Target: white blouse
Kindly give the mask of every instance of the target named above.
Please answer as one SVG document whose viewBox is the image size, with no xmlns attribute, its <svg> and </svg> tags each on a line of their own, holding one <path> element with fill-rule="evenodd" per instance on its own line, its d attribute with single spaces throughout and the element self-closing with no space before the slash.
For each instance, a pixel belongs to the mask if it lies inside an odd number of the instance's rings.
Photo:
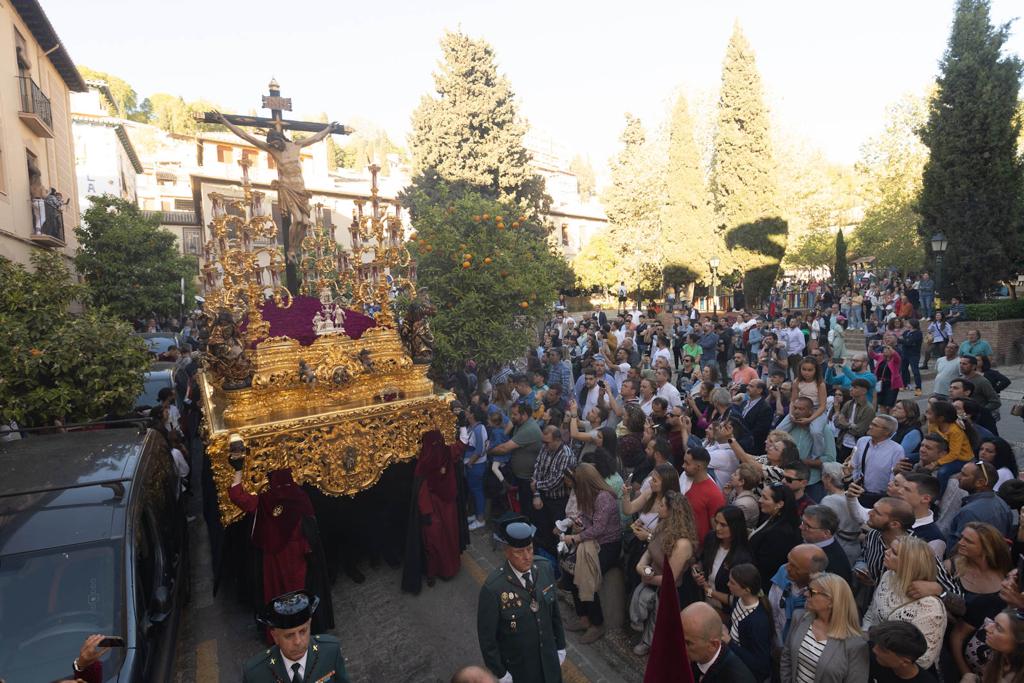
<svg viewBox="0 0 1024 683">
<path fill-rule="evenodd" d="M 895 571 L 887 570 L 882 575 L 872 601 L 864 617 L 862 627 L 866 631 L 873 625 L 889 620 L 903 621 L 914 624 L 923 634 L 928 646 L 926 652 L 917 661 L 918 666 L 925 669 L 930 667 L 939 656 L 947 623 L 946 610 L 941 600 L 934 595 L 915 600 L 899 593 L 895 585 Z"/>
</svg>

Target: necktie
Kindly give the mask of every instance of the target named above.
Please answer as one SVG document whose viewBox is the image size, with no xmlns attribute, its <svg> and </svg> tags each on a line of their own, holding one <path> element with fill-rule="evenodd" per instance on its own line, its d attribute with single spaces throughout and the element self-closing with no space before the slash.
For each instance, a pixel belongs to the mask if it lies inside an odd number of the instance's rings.
<svg viewBox="0 0 1024 683">
<path fill-rule="evenodd" d="M 302 683 L 303 679 L 299 672 L 300 664 L 297 662 L 292 664 L 293 675 L 290 683 Z"/>
<path fill-rule="evenodd" d="M 527 571 L 524 575 L 525 586 L 526 590 L 530 593 L 531 597 L 533 596 L 535 587 L 531 576 L 531 572 Z"/>
</svg>

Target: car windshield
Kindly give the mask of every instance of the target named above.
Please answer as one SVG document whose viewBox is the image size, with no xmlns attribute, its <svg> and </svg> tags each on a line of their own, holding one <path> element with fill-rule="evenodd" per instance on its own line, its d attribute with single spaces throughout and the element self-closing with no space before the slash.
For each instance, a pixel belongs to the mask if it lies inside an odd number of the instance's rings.
<svg viewBox="0 0 1024 683">
<path fill-rule="evenodd" d="M 6 683 L 48 683 L 71 675 L 71 665 L 86 638 L 92 634 L 123 636 L 121 585 L 122 564 L 119 549 L 109 543 L 48 550 L 44 552 L 0 557 L 0 675 Z M 106 678 L 119 670 L 124 648 L 112 648 L 102 661 Z"/>
<path fill-rule="evenodd" d="M 157 336 L 155 337 L 148 337 L 144 338 L 148 351 L 153 354 L 160 355 L 167 351 L 170 346 L 176 345 L 176 339 L 172 336 Z"/>
<path fill-rule="evenodd" d="M 166 372 L 146 372 L 144 379 L 144 386 L 143 391 L 137 398 L 135 402 L 135 408 L 148 407 L 154 407 L 159 403 L 158 396 L 160 389 L 173 386 Z"/>
</svg>

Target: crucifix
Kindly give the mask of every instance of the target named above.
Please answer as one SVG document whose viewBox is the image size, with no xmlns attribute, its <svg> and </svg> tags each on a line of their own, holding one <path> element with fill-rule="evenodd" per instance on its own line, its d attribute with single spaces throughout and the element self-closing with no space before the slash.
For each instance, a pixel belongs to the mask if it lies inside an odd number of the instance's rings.
<svg viewBox="0 0 1024 683">
<path fill-rule="evenodd" d="M 349 135 L 354 130 L 336 122 L 326 124 L 283 119 L 283 111 L 291 111 L 291 98 L 281 97 L 278 83 L 273 78 L 269 85 L 269 94 L 262 98 L 263 108 L 271 110 L 271 118 L 226 114 L 215 112 L 196 113 L 196 119 L 203 122 L 223 125 L 248 143 L 266 152 L 274 159 L 278 172 L 278 179 L 271 184 L 277 194 L 282 220 L 282 236 L 285 246 L 287 259 L 286 276 L 288 289 L 295 295 L 299 290 L 297 265 L 301 257 L 301 243 L 311 222 L 310 192 L 306 190 L 302 173 L 300 154 L 301 148 L 317 143 L 331 134 Z M 297 141 L 290 140 L 285 134 L 284 130 L 312 132 L 313 136 Z M 247 132 L 242 127 L 267 128 L 265 142 Z"/>
</svg>

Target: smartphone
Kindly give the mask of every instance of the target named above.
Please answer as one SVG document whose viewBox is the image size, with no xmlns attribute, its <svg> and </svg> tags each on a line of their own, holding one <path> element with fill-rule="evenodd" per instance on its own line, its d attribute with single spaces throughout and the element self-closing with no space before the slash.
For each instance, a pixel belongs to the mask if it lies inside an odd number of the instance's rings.
<svg viewBox="0 0 1024 683">
<path fill-rule="evenodd" d="M 598 386 L 602 388 L 606 387 L 605 386 L 605 382 L 602 380 L 598 380 L 597 383 Z"/>
<path fill-rule="evenodd" d="M 864 476 L 862 475 L 855 480 L 854 480 L 853 484 L 854 484 L 863 488 L 864 484 Z"/>
<path fill-rule="evenodd" d="M 116 636 L 106 636 L 98 643 L 98 647 L 125 647 L 125 642 L 124 638 Z"/>
</svg>

